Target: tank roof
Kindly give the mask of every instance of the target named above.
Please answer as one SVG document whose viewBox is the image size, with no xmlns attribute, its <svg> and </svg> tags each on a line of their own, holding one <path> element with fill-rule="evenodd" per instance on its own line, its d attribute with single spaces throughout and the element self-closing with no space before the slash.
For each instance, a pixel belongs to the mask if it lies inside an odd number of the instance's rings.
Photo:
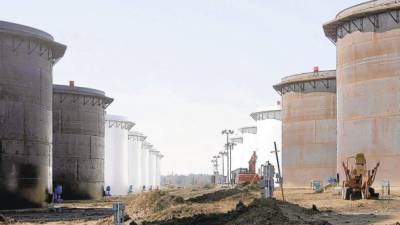
<svg viewBox="0 0 400 225">
<path fill-rule="evenodd" d="M 281 105 L 276 105 L 272 106 L 269 106 L 260 108 L 254 112 L 250 114 L 253 118 L 253 114 L 255 117 L 255 115 L 264 113 L 268 112 L 272 112 L 281 111 L 282 109 L 281 110 Z"/>
<path fill-rule="evenodd" d="M 106 114 L 105 117 L 105 121 L 118 122 L 125 124 L 124 128 L 128 130 L 129 131 L 134 125 L 135 127 L 135 123 L 134 123 L 127 118 L 127 117 L 119 115 Z"/>
<path fill-rule="evenodd" d="M 337 77 L 336 76 L 336 70 L 323 70 L 325 71 L 313 72 L 309 72 L 291 75 L 284 77 L 281 79 L 281 83 L 285 83 L 290 82 L 290 83 L 297 82 L 305 81 L 316 80 L 323 78 Z"/>
<path fill-rule="evenodd" d="M 106 114 L 105 119 L 106 120 L 111 121 L 126 122 L 132 123 L 135 124 L 131 121 L 130 121 L 128 117 L 120 115 L 108 114 Z"/>
<path fill-rule="evenodd" d="M 277 112 L 281 112 L 282 108 L 281 105 L 274 105 L 272 106 L 264 107 L 259 109 L 255 112 L 251 113 L 250 115 L 253 119 L 257 121 L 258 120 L 257 118 L 261 115 L 259 114 L 272 113 Z"/>
<path fill-rule="evenodd" d="M 127 134 L 130 136 L 142 137 L 146 137 L 143 133 L 136 131 L 131 131 Z"/>
<path fill-rule="evenodd" d="M 106 96 L 104 92 L 100 90 L 83 87 L 73 86 L 73 87 L 66 85 L 62 85 L 54 84 L 53 87 L 53 93 L 60 93 L 69 94 L 80 95 L 84 95 L 101 98 L 102 99 L 106 101 L 106 103 L 110 104 L 114 100 L 111 98 Z"/>
<path fill-rule="evenodd" d="M 325 34 L 328 38 L 334 42 L 338 41 L 337 40 L 337 28 L 347 22 L 363 17 L 377 14 L 394 9 L 400 9 L 400 2 L 397 0 L 372 0 L 374 1 L 369 1 L 352 6 L 343 10 L 338 13 L 334 19 L 324 24 L 323 26 Z"/>
<path fill-rule="evenodd" d="M 47 43 L 52 49 L 54 54 L 53 55 L 56 60 L 60 58 L 64 55 L 66 48 L 66 46 L 62 44 L 55 42 L 53 37 L 48 33 L 38 29 L 31 27 L 23 25 L 5 21 L 0 21 L 0 33 L 8 34 L 13 35 L 19 36 L 27 38 L 30 38 Z"/>
<path fill-rule="evenodd" d="M 303 83 L 313 81 L 335 80 L 336 80 L 336 70 L 326 70 L 324 71 L 314 72 L 310 72 L 292 75 L 284 77 L 281 79 L 281 83 L 272 86 L 277 91 L 281 90 L 281 88 L 285 86 L 299 83 Z"/>
<path fill-rule="evenodd" d="M 161 152 L 156 149 L 150 149 L 150 152 L 154 153 L 158 153 L 157 154 Z"/>
<path fill-rule="evenodd" d="M 257 134 L 257 126 L 247 126 L 245 127 L 239 128 L 239 130 L 242 134 L 245 133 Z"/>
<path fill-rule="evenodd" d="M 143 143 L 143 147 L 150 148 L 150 150 L 153 146 L 150 142 L 144 141 Z"/>
</svg>

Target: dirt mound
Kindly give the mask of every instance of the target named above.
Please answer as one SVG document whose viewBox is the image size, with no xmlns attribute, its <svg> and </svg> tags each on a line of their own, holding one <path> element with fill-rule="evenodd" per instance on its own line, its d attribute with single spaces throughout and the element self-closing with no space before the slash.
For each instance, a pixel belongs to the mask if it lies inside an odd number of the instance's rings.
<svg viewBox="0 0 400 225">
<path fill-rule="evenodd" d="M 322 221 L 307 222 L 300 218 L 296 219 L 288 218 L 279 206 L 278 204 L 283 204 L 285 203 L 270 199 L 255 199 L 248 207 L 240 203 L 237 205 L 236 209 L 227 213 L 215 214 L 200 214 L 192 217 L 180 218 L 173 218 L 165 221 L 147 222 L 141 223 L 144 225 L 217 225 L 255 225 L 259 224 L 268 225 L 306 225 L 329 225 L 329 223 Z M 299 207 L 301 212 L 303 209 Z"/>
<path fill-rule="evenodd" d="M 228 189 L 226 190 L 220 190 L 215 192 L 209 193 L 199 196 L 187 199 L 188 202 L 197 203 L 205 203 L 219 201 L 221 200 L 232 196 L 243 192 L 242 190 L 236 189 Z"/>
<path fill-rule="evenodd" d="M 169 207 L 175 205 L 182 204 L 186 201 L 182 198 L 183 197 L 166 194 L 157 199 L 155 203 L 154 211 L 160 211 L 165 209 Z"/>
</svg>

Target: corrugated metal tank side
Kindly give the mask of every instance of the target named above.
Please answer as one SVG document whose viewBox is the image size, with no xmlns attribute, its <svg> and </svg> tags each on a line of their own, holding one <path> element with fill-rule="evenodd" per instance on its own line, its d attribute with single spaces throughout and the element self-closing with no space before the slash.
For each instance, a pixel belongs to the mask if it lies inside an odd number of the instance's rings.
<svg viewBox="0 0 400 225">
<path fill-rule="evenodd" d="M 285 79 L 281 84 L 274 86 L 282 95 L 282 170 L 285 187 L 309 187 L 312 180 L 318 180 L 326 184 L 328 177 L 336 175 L 336 86 L 334 78 L 335 74 L 333 70 L 327 72 L 303 74 L 300 76 L 291 76 Z"/>
<path fill-rule="evenodd" d="M 54 42 L 50 35 L 42 31 L 22 25 L 0 21 L 0 200 L 0 209 L 30 208 L 42 206 L 50 192 L 52 194 L 52 144 L 52 78 L 53 66 L 64 54 L 67 46 Z"/>
<path fill-rule="evenodd" d="M 63 185 L 63 199 L 100 199 L 102 196 L 104 177 L 103 171 L 104 165 L 104 124 L 105 120 L 104 116 L 106 107 L 112 102 L 112 99 L 106 97 L 104 92 L 92 89 L 72 86 L 58 85 L 53 85 L 53 171 L 54 185 Z"/>
<path fill-rule="evenodd" d="M 364 153 L 366 157 L 368 168 L 372 169 L 376 163 L 380 161 L 380 167 L 377 174 L 375 185 L 379 185 L 382 180 L 389 180 L 392 186 L 400 186 L 399 166 L 400 158 L 400 106 L 400 25 L 398 19 L 400 3 L 396 1 L 388 1 L 384 4 L 380 0 L 373 3 L 366 3 L 356 7 L 358 11 L 351 8 L 342 12 L 340 17 L 324 25 L 325 32 L 331 40 L 336 41 L 337 49 L 337 57 L 338 119 L 337 123 L 338 129 L 338 160 L 337 165 L 340 176 L 344 179 L 344 171 L 341 163 L 346 162 L 348 157 L 353 156 L 358 153 Z M 358 29 L 354 24 L 358 25 L 363 22 L 362 29 Z"/>
</svg>

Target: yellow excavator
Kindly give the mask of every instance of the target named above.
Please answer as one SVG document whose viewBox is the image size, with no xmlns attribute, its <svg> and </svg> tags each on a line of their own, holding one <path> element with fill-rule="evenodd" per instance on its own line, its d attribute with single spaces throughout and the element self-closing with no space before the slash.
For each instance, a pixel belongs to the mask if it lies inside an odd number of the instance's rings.
<svg viewBox="0 0 400 225">
<path fill-rule="evenodd" d="M 378 162 L 372 170 L 368 170 L 365 156 L 363 153 L 359 153 L 355 156 L 349 157 L 347 160 L 347 164 L 342 163 L 345 173 L 346 179 L 343 183 L 343 189 L 342 193 L 343 199 L 347 200 L 368 199 L 375 199 L 379 198 L 379 193 L 375 193 L 375 190 L 371 187 L 375 179 L 380 163 Z M 349 168 L 349 159 L 355 159 L 355 167 Z"/>
</svg>

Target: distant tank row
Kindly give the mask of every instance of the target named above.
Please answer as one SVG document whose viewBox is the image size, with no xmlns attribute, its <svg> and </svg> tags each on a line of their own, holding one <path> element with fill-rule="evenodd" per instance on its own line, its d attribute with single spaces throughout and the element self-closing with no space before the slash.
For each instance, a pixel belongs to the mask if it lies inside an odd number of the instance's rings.
<svg viewBox="0 0 400 225">
<path fill-rule="evenodd" d="M 62 58 L 66 50 L 66 46 L 56 42 L 51 35 L 33 28 L 8 22 L 0 22 L 0 180 L 0 209 L 40 207 L 51 198 L 55 186 L 62 186 L 64 199 L 99 199 L 106 193 L 113 195 L 125 195 L 129 193 L 159 188 L 160 184 L 160 161 L 163 156 L 156 149 L 143 147 L 146 137 L 138 132 L 130 131 L 134 123 L 116 116 L 106 115 L 105 109 L 114 101 L 100 90 L 75 86 L 73 81 L 68 85 L 53 85 L 52 68 Z M 144 159 L 141 155 L 148 155 Z"/>
</svg>

